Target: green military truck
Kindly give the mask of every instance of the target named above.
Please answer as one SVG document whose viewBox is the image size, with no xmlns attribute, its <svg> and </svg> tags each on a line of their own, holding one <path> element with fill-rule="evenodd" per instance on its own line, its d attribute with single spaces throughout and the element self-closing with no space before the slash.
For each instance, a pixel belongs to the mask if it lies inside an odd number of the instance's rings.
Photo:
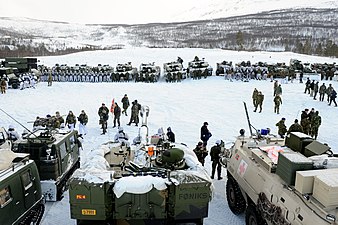
<svg viewBox="0 0 338 225">
<path fill-rule="evenodd" d="M 13 57 L 7 57 L 3 63 L 4 68 L 5 67 L 12 68 L 17 68 L 20 73 L 30 72 L 31 69 L 37 69 L 37 58 L 31 58 Z"/>
<path fill-rule="evenodd" d="M 77 131 L 52 130 L 47 129 L 43 130 L 37 130 L 31 133 L 24 135 L 22 140 L 14 141 L 14 151 L 21 153 L 27 153 L 30 155 L 30 159 L 34 160 L 37 166 L 40 175 L 42 191 L 47 201 L 58 201 L 62 199 L 63 193 L 67 188 L 67 181 L 76 169 L 80 167 L 79 146 L 81 145 L 78 139 Z"/>
<path fill-rule="evenodd" d="M 0 150 L 0 220 L 0 224 L 5 225 L 23 225 L 30 224 L 39 225 L 44 212 L 44 199 L 41 190 L 39 174 L 36 166 L 33 160 L 29 160 L 28 154 L 21 154 L 15 153 L 9 150 Z"/>
</svg>

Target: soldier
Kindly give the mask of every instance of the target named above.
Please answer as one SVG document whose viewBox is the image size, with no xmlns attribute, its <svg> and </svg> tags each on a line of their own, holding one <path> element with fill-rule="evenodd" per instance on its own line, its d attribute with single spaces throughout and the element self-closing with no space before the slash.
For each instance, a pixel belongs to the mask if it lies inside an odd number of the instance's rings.
<svg viewBox="0 0 338 225">
<path fill-rule="evenodd" d="M 79 124 L 80 122 L 79 127 L 79 137 L 84 137 L 82 136 L 87 134 L 87 130 L 86 125 L 88 122 L 88 117 L 84 110 L 82 110 L 78 118 Z"/>
<path fill-rule="evenodd" d="M 205 161 L 205 157 L 209 154 L 208 153 L 205 147 L 204 147 L 202 142 L 198 142 L 198 143 L 195 148 L 196 149 L 193 149 L 194 152 L 197 157 L 199 162 L 204 166 Z"/>
<path fill-rule="evenodd" d="M 114 116 L 114 122 L 113 120 L 114 126 L 112 127 L 116 127 L 116 120 L 118 124 L 118 127 L 120 127 L 120 123 L 121 109 L 116 102 L 115 105 L 113 112 Z"/>
<path fill-rule="evenodd" d="M 276 94 L 275 98 L 274 96 L 274 102 L 275 106 L 274 107 L 274 112 L 278 114 L 279 114 L 279 108 L 282 103 L 282 100 L 279 94 Z"/>
<path fill-rule="evenodd" d="M 333 102 L 335 103 L 335 107 L 337 107 L 337 105 L 336 100 L 335 100 L 337 96 L 337 92 L 332 88 L 332 91 L 331 92 L 329 105 L 331 105 L 332 101 Z"/>
<path fill-rule="evenodd" d="M 64 126 L 65 126 L 63 117 L 60 115 L 59 111 L 56 111 L 56 115 L 55 116 L 56 120 L 57 120 L 55 124 L 55 128 L 64 128 Z"/>
<path fill-rule="evenodd" d="M 324 100 L 324 96 L 326 92 L 326 87 L 324 82 L 320 87 L 319 89 L 319 93 L 320 97 L 319 95 L 319 100 L 322 101 Z"/>
<path fill-rule="evenodd" d="M 120 142 L 122 144 L 126 145 L 128 148 L 130 145 L 130 144 L 128 140 L 129 140 L 129 138 L 128 134 L 124 132 L 123 127 L 119 127 L 118 130 L 119 131 L 115 134 L 114 139 L 115 142 Z"/>
<path fill-rule="evenodd" d="M 255 107 L 257 103 L 257 99 L 258 91 L 255 87 L 252 95 L 253 103 L 254 107 Z"/>
<path fill-rule="evenodd" d="M 175 141 L 175 135 L 172 131 L 171 127 L 168 127 L 167 130 L 167 135 L 166 133 L 168 140 L 168 141 L 174 143 Z"/>
<path fill-rule="evenodd" d="M 212 163 L 212 167 L 211 178 L 214 179 L 215 171 L 217 166 L 217 170 L 218 180 L 224 179 L 221 177 L 221 173 L 222 167 L 220 163 L 221 144 L 221 141 L 219 140 L 217 140 L 214 146 L 211 148 L 210 153 Z"/>
<path fill-rule="evenodd" d="M 303 112 L 302 110 L 301 119 L 301 125 L 303 129 L 303 131 L 305 134 L 309 134 L 310 132 L 310 122 L 308 112 L 310 110 L 306 109 Z"/>
<path fill-rule="evenodd" d="M 316 100 L 316 98 L 319 88 L 319 84 L 318 80 L 315 84 L 314 82 L 314 87 L 313 91 L 314 95 L 313 94 L 313 99 Z"/>
<path fill-rule="evenodd" d="M 327 100 L 328 104 L 330 102 L 331 94 L 331 93 L 333 89 L 332 84 L 328 84 L 330 85 L 326 88 Z"/>
<path fill-rule="evenodd" d="M 276 88 L 275 95 L 282 95 L 282 88 L 280 83 Z"/>
<path fill-rule="evenodd" d="M 52 86 L 53 77 L 51 71 L 49 71 L 48 78 L 48 86 Z"/>
<path fill-rule="evenodd" d="M 304 93 L 308 92 L 309 95 L 310 93 L 310 86 L 311 82 L 309 78 L 307 78 L 307 80 L 305 84 L 305 89 Z"/>
<path fill-rule="evenodd" d="M 127 117 L 127 111 L 126 111 L 127 109 L 130 105 L 129 100 L 127 94 L 125 94 L 121 101 L 123 105 L 122 104 L 123 109 L 122 114 L 124 113 Z"/>
<path fill-rule="evenodd" d="M 126 125 L 132 125 L 130 124 L 134 122 L 136 126 L 138 126 L 139 120 L 139 112 L 141 108 L 141 105 L 136 101 L 138 100 L 134 100 L 132 103 L 131 112 L 131 117 L 129 123 Z"/>
<path fill-rule="evenodd" d="M 107 131 L 107 122 L 109 118 L 109 110 L 105 105 L 103 102 L 102 104 L 98 111 L 98 114 L 100 118 L 99 123 L 101 125 L 101 129 L 103 130 L 102 134 L 104 135 Z"/>
<path fill-rule="evenodd" d="M 290 126 L 288 131 L 287 132 L 288 135 L 290 132 L 303 132 L 303 130 L 302 126 L 298 123 L 298 119 L 295 119 L 294 124 L 293 124 Z"/>
<path fill-rule="evenodd" d="M 319 112 L 317 111 L 316 111 L 314 116 L 313 117 L 311 121 L 311 135 L 316 141 L 318 134 L 319 127 L 321 124 L 321 116 L 319 116 Z"/>
<path fill-rule="evenodd" d="M 310 84 L 310 97 L 313 97 L 314 93 L 315 81 L 313 80 Z"/>
<path fill-rule="evenodd" d="M 7 83 L 5 79 L 3 78 L 2 77 L 0 84 L 1 94 L 5 94 L 6 93 Z"/>
<path fill-rule="evenodd" d="M 273 96 L 277 95 L 276 94 L 276 90 L 278 86 L 278 81 L 276 80 L 275 79 L 273 91 Z"/>
<path fill-rule="evenodd" d="M 69 113 L 66 118 L 66 123 L 64 124 L 69 126 L 67 127 L 71 130 L 73 130 L 75 128 L 76 122 L 76 117 L 71 110 L 70 112 L 69 110 Z"/>
<path fill-rule="evenodd" d="M 210 131 L 209 132 L 207 125 L 208 127 L 208 122 L 204 122 L 203 126 L 201 128 L 201 137 L 200 137 L 203 143 L 203 145 L 206 149 L 207 143 L 209 139 L 212 135 Z"/>
<path fill-rule="evenodd" d="M 15 129 L 14 126 L 10 125 L 8 131 L 8 135 L 9 139 L 13 141 L 13 142 L 19 139 L 20 139 L 20 135 L 18 133 Z"/>
<path fill-rule="evenodd" d="M 278 133 L 282 139 L 283 138 L 284 138 L 285 133 L 287 132 L 287 128 L 285 124 L 285 118 L 282 118 L 278 123 L 276 123 L 277 128 L 278 126 Z"/>
<path fill-rule="evenodd" d="M 261 113 L 262 109 L 262 105 L 264 100 L 264 96 L 260 90 L 257 95 L 257 100 L 254 112 L 256 112 L 259 105 L 260 109 L 259 113 Z"/>
</svg>

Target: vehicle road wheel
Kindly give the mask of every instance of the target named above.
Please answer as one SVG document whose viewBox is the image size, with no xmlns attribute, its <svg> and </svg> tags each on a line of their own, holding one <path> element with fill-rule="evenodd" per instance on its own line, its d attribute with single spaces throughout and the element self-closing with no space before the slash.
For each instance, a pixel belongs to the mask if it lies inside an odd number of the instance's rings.
<svg viewBox="0 0 338 225">
<path fill-rule="evenodd" d="M 246 202 L 239 187 L 237 183 L 233 178 L 229 176 L 227 181 L 226 188 L 226 194 L 229 207 L 232 212 L 237 215 L 238 214 L 240 214 L 244 212 L 246 207 Z"/>
<path fill-rule="evenodd" d="M 257 213 L 256 206 L 252 204 L 250 204 L 247 208 L 245 217 L 246 223 L 246 225 L 266 225 L 266 223 L 258 212 Z"/>
<path fill-rule="evenodd" d="M 11 85 L 13 89 L 18 89 L 19 87 L 18 83 L 12 83 L 12 85 Z"/>
</svg>

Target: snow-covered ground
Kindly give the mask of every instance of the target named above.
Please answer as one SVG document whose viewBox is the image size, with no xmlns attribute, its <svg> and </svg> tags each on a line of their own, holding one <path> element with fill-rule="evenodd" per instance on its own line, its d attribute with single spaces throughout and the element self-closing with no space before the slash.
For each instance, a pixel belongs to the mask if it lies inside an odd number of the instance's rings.
<svg viewBox="0 0 338 225">
<path fill-rule="evenodd" d="M 187 144 L 190 148 L 194 148 L 199 140 L 200 128 L 204 121 L 208 122 L 212 136 L 208 144 L 208 150 L 219 139 L 229 142 L 233 141 L 241 128 L 248 129 L 243 103 L 247 103 L 251 122 L 255 128 L 271 128 L 273 133 L 278 133 L 275 125 L 282 117 L 286 117 L 286 126 L 290 126 L 296 118 L 300 118 L 301 110 L 312 107 L 319 111 L 322 118 L 322 124 L 319 129 L 318 140 L 329 144 L 335 152 L 338 152 L 338 145 L 336 141 L 338 133 L 337 107 L 328 106 L 326 101 L 322 102 L 316 101 L 304 93 L 304 85 L 297 82 L 285 84 L 281 80 L 283 91 L 282 97 L 283 101 L 279 116 L 273 112 L 273 83 L 269 81 L 254 81 L 246 82 L 238 81 L 230 82 L 222 77 L 213 76 L 206 79 L 198 80 L 188 79 L 180 83 L 170 83 L 160 82 L 152 84 L 144 83 L 55 83 L 49 88 L 46 83 L 39 83 L 35 89 L 15 90 L 9 89 L 5 95 L 0 95 L 0 108 L 8 113 L 25 126 L 31 128 L 32 124 L 26 122 L 33 121 L 38 115 L 43 117 L 49 114 L 53 114 L 57 111 L 64 115 L 71 109 L 77 117 L 83 108 L 89 115 L 88 132 L 83 141 L 83 152 L 88 151 L 113 138 L 118 129 L 112 127 L 112 118 L 111 114 L 107 135 L 102 135 L 98 122 L 99 118 L 97 112 L 103 101 L 109 107 L 113 97 L 119 104 L 124 94 L 128 94 L 130 101 L 136 100 L 143 105 L 149 105 L 150 113 L 148 120 L 150 134 L 156 133 L 159 127 L 166 129 L 169 125 L 176 135 L 176 140 Z M 243 61 L 284 62 L 288 63 L 291 58 L 296 58 L 305 62 L 337 62 L 337 59 L 308 56 L 289 53 L 243 52 L 197 49 L 149 49 L 144 48 L 110 51 L 87 52 L 55 57 L 39 57 L 40 63 L 51 66 L 56 63 L 72 65 L 76 63 L 87 63 L 88 65 L 107 64 L 114 66 L 118 63 L 132 62 L 136 66 L 143 62 L 154 62 L 162 67 L 163 63 L 173 61 L 179 56 L 185 60 L 184 65 L 195 56 L 204 57 L 214 68 L 216 63 L 224 60 L 231 61 L 235 63 Z M 234 216 L 228 207 L 225 195 L 225 187 L 226 179 L 219 181 L 214 179 L 215 191 L 210 206 L 209 217 L 205 219 L 205 225 L 221 225 L 228 224 L 237 225 L 244 224 L 244 216 Z M 70 219 L 68 197 L 67 193 L 65 197 L 61 202 L 52 203 L 48 202 L 42 225 L 52 225 L 57 224 L 64 225 L 75 224 L 74 220 Z M 251 96 L 254 88 L 262 91 L 265 96 L 262 113 L 254 113 Z M 121 115 L 121 124 L 130 137 L 135 137 L 138 132 L 138 127 L 125 125 L 129 122 L 130 117 Z M 23 128 L 0 111 L 0 125 L 7 128 L 11 124 L 15 125 L 18 131 L 22 132 Z M 338 89 L 338 81 L 325 81 L 326 85 L 331 84 Z M 205 167 L 210 172 L 211 166 L 209 155 Z M 128 108 L 128 115 L 132 114 Z M 225 176 L 225 168 L 222 175 Z"/>
</svg>

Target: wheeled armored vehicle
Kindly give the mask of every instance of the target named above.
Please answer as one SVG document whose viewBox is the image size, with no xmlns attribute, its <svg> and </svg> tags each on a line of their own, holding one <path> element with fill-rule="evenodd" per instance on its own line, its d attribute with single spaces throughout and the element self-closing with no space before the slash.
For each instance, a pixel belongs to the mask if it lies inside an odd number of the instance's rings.
<svg viewBox="0 0 338 225">
<path fill-rule="evenodd" d="M 208 76 L 212 76 L 212 72 L 213 70 L 211 66 L 210 66 L 208 62 L 206 62 L 204 58 L 200 59 L 197 56 L 193 61 L 189 62 L 188 61 L 188 66 L 189 76 L 195 79 L 198 79 L 202 77 L 202 75 L 205 79 Z"/>
<path fill-rule="evenodd" d="M 79 147 L 80 143 L 76 131 L 42 129 L 37 130 L 23 135 L 23 139 L 18 140 L 13 143 L 15 152 L 22 153 L 28 153 L 31 160 L 34 160 L 37 166 L 41 182 L 42 192 L 47 201 L 58 201 L 62 199 L 63 193 L 67 188 L 67 181 L 76 169 L 80 167 Z"/>
<path fill-rule="evenodd" d="M 156 66 L 155 63 L 142 63 L 140 66 L 138 75 L 137 76 L 135 80 L 139 82 L 139 81 L 144 82 L 156 82 L 159 80 L 161 71 L 159 66 Z"/>
<path fill-rule="evenodd" d="M 41 191 L 39 175 L 37 168 L 33 160 L 29 160 L 28 154 L 21 154 L 15 153 L 10 150 L 0 149 L 0 220 L 0 224 L 7 225 L 22 225 L 31 224 L 36 225 L 40 224 L 44 211 L 44 199 Z"/>
<path fill-rule="evenodd" d="M 244 130 L 242 129 L 233 146 L 225 151 L 221 161 L 227 167 L 227 175 L 226 194 L 230 210 L 235 214 L 245 213 L 246 225 L 264 224 L 271 225 L 305 225 L 314 224 L 318 225 L 331 224 L 338 224 L 338 178 L 338 158 L 332 152 L 329 146 L 314 140 L 308 135 L 298 132 L 292 132 L 288 134 L 285 140 L 270 134 L 266 128 L 253 135 L 246 136 Z"/>
<path fill-rule="evenodd" d="M 99 148 L 90 153 L 80 169 L 75 172 L 71 180 L 69 189 L 71 218 L 76 219 L 78 224 L 126 224 L 130 225 L 149 224 L 195 224 L 199 225 L 203 224 L 203 218 L 208 217 L 208 207 L 211 196 L 212 182 L 206 171 L 198 161 L 193 151 L 188 149 L 184 144 L 168 143 L 159 135 L 153 135 L 148 141 L 148 128 L 145 124 L 144 115 L 149 113 L 142 107 L 142 125 L 140 129 L 139 136 L 134 139 L 134 144 L 128 148 L 128 144 L 112 142 L 104 144 Z"/>
<path fill-rule="evenodd" d="M 166 82 L 170 82 L 181 81 L 182 79 L 186 79 L 186 71 L 183 66 L 182 63 L 176 61 L 174 62 L 164 63 L 163 66 L 163 74 L 166 81 Z"/>
</svg>

